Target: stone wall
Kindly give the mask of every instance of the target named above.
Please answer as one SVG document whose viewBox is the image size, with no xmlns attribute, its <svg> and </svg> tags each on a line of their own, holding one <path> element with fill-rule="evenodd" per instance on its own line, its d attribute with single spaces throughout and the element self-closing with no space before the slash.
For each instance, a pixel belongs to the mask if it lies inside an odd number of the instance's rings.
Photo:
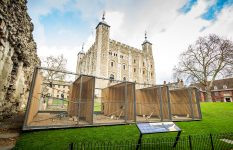
<svg viewBox="0 0 233 150">
<path fill-rule="evenodd" d="M 29 88 L 34 67 L 40 64 L 40 61 L 36 53 L 36 44 L 33 38 L 32 33 L 33 29 L 33 25 L 29 16 L 27 12 L 26 0 L 1 0 L 0 3 L 0 120 L 9 117 L 13 114 L 25 108 L 29 91 Z"/>
<path fill-rule="evenodd" d="M 109 47 L 109 60 L 110 62 L 114 62 L 114 66 L 111 66 L 109 62 L 108 63 L 109 65 L 108 74 L 112 74 L 119 80 L 124 80 L 124 77 L 127 81 L 131 81 L 133 82 L 135 81 L 139 83 L 144 83 L 155 84 L 155 79 L 153 75 L 154 73 L 154 61 L 152 53 L 152 50 L 150 54 L 149 51 L 143 49 L 141 50 L 127 45 L 114 40 L 110 40 Z M 149 47 L 152 48 L 152 46 Z"/>
</svg>

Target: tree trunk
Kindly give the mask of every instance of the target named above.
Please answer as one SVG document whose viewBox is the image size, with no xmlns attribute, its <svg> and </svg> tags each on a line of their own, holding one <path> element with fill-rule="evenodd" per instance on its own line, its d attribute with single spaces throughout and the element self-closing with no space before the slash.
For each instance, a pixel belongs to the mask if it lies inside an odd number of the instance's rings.
<svg viewBox="0 0 233 150">
<path fill-rule="evenodd" d="M 209 87 L 206 88 L 206 92 L 205 101 L 208 102 L 212 102 L 211 92 L 211 88 Z"/>
</svg>

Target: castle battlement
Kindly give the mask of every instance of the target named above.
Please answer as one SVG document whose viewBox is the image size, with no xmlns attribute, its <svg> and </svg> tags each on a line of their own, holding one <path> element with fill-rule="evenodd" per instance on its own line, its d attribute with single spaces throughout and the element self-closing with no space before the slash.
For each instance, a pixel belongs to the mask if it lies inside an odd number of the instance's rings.
<svg viewBox="0 0 233 150">
<path fill-rule="evenodd" d="M 138 53 L 142 53 L 142 50 L 128 45 L 118 41 L 111 39 L 110 38 L 110 43 L 118 47 L 121 47 L 129 50 L 130 51 L 137 52 Z"/>
</svg>

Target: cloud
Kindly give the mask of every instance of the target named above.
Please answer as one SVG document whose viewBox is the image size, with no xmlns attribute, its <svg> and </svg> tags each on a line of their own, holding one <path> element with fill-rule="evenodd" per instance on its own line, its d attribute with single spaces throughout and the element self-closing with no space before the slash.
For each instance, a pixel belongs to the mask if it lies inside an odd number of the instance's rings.
<svg viewBox="0 0 233 150">
<path fill-rule="evenodd" d="M 64 9 L 64 5 L 69 1 L 67 0 L 38 0 L 30 0 L 27 5 L 29 9 L 29 13 L 33 23 L 35 27 L 33 33 L 36 40 L 37 44 L 45 44 L 46 40 L 47 40 L 45 34 L 45 30 L 43 25 L 40 21 L 40 17 L 43 16 L 45 16 L 52 12 L 52 10 L 56 9 L 61 11 Z"/>
<path fill-rule="evenodd" d="M 180 8 L 179 11 L 185 13 L 189 12 L 192 8 L 194 4 L 195 5 L 197 2 L 197 0 L 188 0 L 187 3 Z"/>
<path fill-rule="evenodd" d="M 82 43 L 85 42 L 84 50 L 87 51 L 90 46 L 94 43 L 95 37 L 95 28 L 101 18 L 104 9 L 106 12 L 106 21 L 110 26 L 110 38 L 127 44 L 134 47 L 141 48 L 141 45 L 144 40 L 144 31 L 147 30 L 148 35 L 148 39 L 153 45 L 153 55 L 155 60 L 156 80 L 158 84 L 162 83 L 164 80 L 168 81 L 172 80 L 172 69 L 178 62 L 178 57 L 181 52 L 187 49 L 188 45 L 194 43 L 197 37 L 213 33 L 232 38 L 233 32 L 233 7 L 228 3 L 224 4 L 219 10 L 214 13 L 215 19 L 209 20 L 202 17 L 207 12 L 212 13 L 209 9 L 213 6 L 217 5 L 218 0 L 201 0 L 195 1 L 179 0 L 181 1 L 173 0 L 169 1 L 159 0 L 149 0 L 145 1 L 137 0 L 120 0 L 116 1 L 110 0 L 98 0 L 94 1 L 86 0 L 74 0 L 70 1 L 66 0 L 43 0 L 41 1 L 29 1 L 29 11 L 35 26 L 35 38 L 38 45 L 38 51 L 39 55 L 44 57 L 49 54 L 59 54 L 63 53 L 68 59 L 68 70 L 75 71 L 77 54 L 81 49 Z M 56 31 L 51 21 L 53 17 L 59 19 L 56 25 L 60 25 Z M 58 12 L 65 15 L 60 18 L 54 14 Z M 47 26 L 46 22 L 50 22 L 52 26 Z M 74 14 L 74 18 L 69 16 Z M 179 9 L 184 9 L 183 12 Z M 45 20 L 40 18 L 46 18 Z"/>
<path fill-rule="evenodd" d="M 65 4 L 70 0 L 39 0 L 41 1 L 35 0 L 30 0 L 32 1 L 28 1 L 29 13 L 33 19 L 38 19 L 38 17 L 45 15 L 46 15 L 52 12 L 52 10 L 57 9 L 61 11 L 65 9 L 64 8 Z"/>
<path fill-rule="evenodd" d="M 76 8 L 81 12 L 83 17 L 87 19 L 91 19 L 95 18 L 95 20 L 97 16 L 95 16 L 99 14 L 101 10 L 101 6 L 104 5 L 103 1 L 90 1 L 92 2 L 85 0 L 78 0 L 75 5 L 76 5 Z"/>
<path fill-rule="evenodd" d="M 215 21 L 211 23 L 205 31 L 204 34 L 206 34 L 213 33 L 218 34 L 222 36 L 225 36 L 229 38 L 232 38 L 233 32 L 233 27 L 232 29 L 233 23 L 233 6 L 228 6 L 230 7 L 225 7 L 218 16 L 217 16 Z"/>
<path fill-rule="evenodd" d="M 209 6 L 206 12 L 204 14 L 203 12 L 202 18 L 208 20 L 215 20 L 218 14 L 219 13 L 220 13 L 225 6 L 231 6 L 233 3 L 233 1 L 231 0 L 217 0 L 216 2 Z"/>
<path fill-rule="evenodd" d="M 42 45 L 44 46 L 39 45 L 38 50 L 39 50 L 38 53 L 39 57 L 43 60 L 46 57 L 51 55 L 54 56 L 58 56 L 62 54 L 65 56 L 63 57 L 67 59 L 67 66 L 66 66 L 68 71 L 76 72 L 73 70 L 76 70 L 76 62 L 78 50 L 81 50 L 81 46 L 74 47 L 64 46 L 65 47 L 50 46 Z"/>
</svg>

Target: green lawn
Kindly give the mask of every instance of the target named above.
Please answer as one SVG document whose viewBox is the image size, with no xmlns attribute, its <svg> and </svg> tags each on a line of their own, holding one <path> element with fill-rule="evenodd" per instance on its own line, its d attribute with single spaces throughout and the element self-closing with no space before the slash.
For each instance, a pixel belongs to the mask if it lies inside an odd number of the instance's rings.
<svg viewBox="0 0 233 150">
<path fill-rule="evenodd" d="M 101 103 L 96 101 L 94 103 L 94 111 L 101 111 Z"/>
<path fill-rule="evenodd" d="M 68 99 L 60 100 L 62 99 L 53 99 L 53 100 L 52 104 L 55 105 L 57 105 L 68 104 L 68 100 L 67 102 Z"/>
<path fill-rule="evenodd" d="M 138 139 L 139 134 L 138 130 L 135 125 L 123 125 L 119 126 L 113 126 L 91 127 L 86 128 L 64 129 L 56 130 L 38 131 L 27 133 L 23 133 L 17 142 L 16 146 L 25 149 L 36 149 L 40 147 L 44 147 L 48 146 L 50 150 L 51 149 L 66 149 L 68 144 L 68 143 L 82 140 L 87 141 L 121 140 L 126 139 L 134 139 L 132 140 Z M 181 136 L 190 135 L 203 134 L 216 133 L 229 132 L 233 132 L 233 103 L 201 103 L 201 106 L 203 118 L 202 121 L 183 122 L 179 122 L 175 123 L 183 130 Z M 164 133 L 162 134 L 146 135 L 142 138 L 158 137 L 167 136 L 175 136 L 176 133 Z"/>
</svg>

